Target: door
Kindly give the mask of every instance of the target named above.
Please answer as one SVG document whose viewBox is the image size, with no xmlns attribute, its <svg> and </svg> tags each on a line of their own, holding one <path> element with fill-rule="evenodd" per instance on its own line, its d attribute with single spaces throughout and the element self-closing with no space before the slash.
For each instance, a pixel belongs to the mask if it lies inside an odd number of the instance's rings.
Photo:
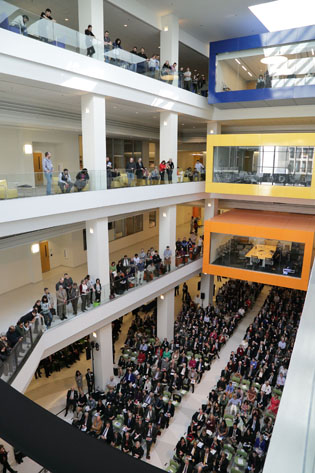
<svg viewBox="0 0 315 473">
<path fill-rule="evenodd" d="M 39 186 L 43 185 L 43 177 L 42 158 L 42 153 L 38 153 L 37 151 L 37 153 L 33 153 L 33 162 L 35 178 L 35 186 Z"/>
<path fill-rule="evenodd" d="M 40 251 L 41 261 L 42 273 L 50 271 L 50 265 L 49 252 L 48 241 L 43 241 L 41 242 L 40 243 Z"/>
</svg>

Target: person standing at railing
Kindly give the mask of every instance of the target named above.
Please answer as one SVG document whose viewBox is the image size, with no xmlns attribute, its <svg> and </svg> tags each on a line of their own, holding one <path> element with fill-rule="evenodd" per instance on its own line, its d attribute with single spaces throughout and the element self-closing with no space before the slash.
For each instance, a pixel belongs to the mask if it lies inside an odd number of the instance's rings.
<svg viewBox="0 0 315 473">
<path fill-rule="evenodd" d="M 172 177 L 174 168 L 174 164 L 171 158 L 169 158 L 168 162 L 166 164 L 166 168 L 168 180 L 168 183 L 171 184 L 172 182 Z"/>
<path fill-rule="evenodd" d="M 95 300 L 96 303 L 100 303 L 101 301 L 101 292 L 102 288 L 101 283 L 99 278 L 97 278 L 95 284 L 94 283 Z"/>
<path fill-rule="evenodd" d="M 86 40 L 87 52 L 87 56 L 92 58 L 95 53 L 95 49 L 93 45 L 93 41 L 95 38 L 95 36 L 92 31 L 92 25 L 88 25 L 88 27 L 89 28 L 85 29 L 85 35 L 87 36 Z"/>
<path fill-rule="evenodd" d="M 141 183 L 144 177 L 144 166 L 142 160 L 142 158 L 139 158 L 136 164 L 136 169 L 137 185 L 141 185 Z"/>
<path fill-rule="evenodd" d="M 21 340 L 23 339 L 23 336 L 22 338 L 14 325 L 13 325 L 11 326 L 10 326 L 6 334 L 7 339 L 10 346 L 12 348 Z"/>
<path fill-rule="evenodd" d="M 160 164 L 159 166 L 160 176 L 161 183 L 163 183 L 164 185 L 165 175 L 166 167 L 166 163 L 164 159 Z"/>
<path fill-rule="evenodd" d="M 147 65 L 147 61 L 148 59 L 146 54 L 145 53 L 145 49 L 142 47 L 140 50 L 140 52 L 138 54 L 139 57 L 143 58 L 143 61 L 138 63 L 137 68 L 137 72 L 141 74 L 144 74 L 146 71 Z"/>
<path fill-rule="evenodd" d="M 47 9 L 43 12 L 42 12 L 40 16 L 41 20 L 50 20 L 50 21 L 41 21 L 39 24 L 40 40 L 48 43 L 49 39 L 53 41 L 53 33 L 52 24 L 49 23 L 51 22 L 57 22 L 53 19 L 52 14 L 52 12 L 50 8 L 45 8 Z"/>
<path fill-rule="evenodd" d="M 128 181 L 128 187 L 129 187 L 133 186 L 134 178 L 136 167 L 136 165 L 134 161 L 134 157 L 133 159 L 132 156 L 127 164 L 126 169 Z"/>
<path fill-rule="evenodd" d="M 57 302 L 57 313 L 61 320 L 67 319 L 66 312 L 67 297 L 67 293 L 65 289 L 60 284 L 58 290 L 56 294 Z"/>
<path fill-rule="evenodd" d="M 18 473 L 17 471 L 12 468 L 8 462 L 8 453 L 5 449 L 3 445 L 0 445 L 0 464 L 4 465 L 3 466 L 3 473 L 5 473 L 7 470 L 12 473 Z"/>
<path fill-rule="evenodd" d="M 70 291 L 70 298 L 73 310 L 73 315 L 77 315 L 78 302 L 79 300 L 80 292 L 77 283 L 73 283 L 72 287 Z"/>
<path fill-rule="evenodd" d="M 190 68 L 188 67 L 187 67 L 185 72 L 184 73 L 184 89 L 188 91 L 191 91 L 191 85 L 192 81 Z"/>
<path fill-rule="evenodd" d="M 21 15 L 17 16 L 14 20 L 13 19 L 10 25 L 14 27 L 20 28 L 19 29 L 21 34 L 26 35 L 27 35 L 27 28 L 26 24 L 29 20 L 29 18 L 28 16 L 24 14 L 25 15 Z"/>
<path fill-rule="evenodd" d="M 51 195 L 52 175 L 54 169 L 53 164 L 51 160 L 51 153 L 47 151 L 46 153 L 45 151 L 45 157 L 43 160 L 43 168 L 46 180 L 47 185 L 46 186 L 46 193 L 47 195 Z"/>
<path fill-rule="evenodd" d="M 131 63 L 130 66 L 130 70 L 134 72 L 137 72 L 137 63 Z M 139 56 L 138 55 L 137 47 L 135 45 L 132 50 L 130 52 L 131 55 Z"/>
<path fill-rule="evenodd" d="M 166 272 L 170 272 L 171 268 L 171 262 L 172 252 L 169 246 L 166 246 L 166 249 L 164 251 L 164 262 L 166 270 Z"/>
<path fill-rule="evenodd" d="M 105 62 L 110 62 L 110 58 L 107 55 L 108 52 L 112 49 L 113 45 L 111 39 L 109 35 L 109 31 L 106 30 L 104 36 L 104 54 Z"/>
</svg>

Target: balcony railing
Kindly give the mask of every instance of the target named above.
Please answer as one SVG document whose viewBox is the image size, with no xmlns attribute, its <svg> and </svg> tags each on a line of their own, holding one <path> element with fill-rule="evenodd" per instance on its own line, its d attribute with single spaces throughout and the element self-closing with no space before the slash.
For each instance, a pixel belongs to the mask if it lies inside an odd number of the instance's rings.
<svg viewBox="0 0 315 473">
<path fill-rule="evenodd" d="M 145 287 L 153 281 L 179 269 L 199 259 L 202 257 L 201 248 L 196 246 L 194 251 L 190 251 L 187 255 L 176 257 L 175 265 L 170 265 L 169 271 L 165 272 L 161 270 L 164 265 L 151 271 L 147 268 L 144 272 L 144 278 L 139 278 L 135 275 L 128 275 L 123 277 L 117 276 L 107 285 L 103 285 L 99 294 L 94 292 L 85 296 L 82 303 L 81 295 L 74 299 L 70 299 L 64 304 L 57 304 L 56 312 L 51 323 L 50 317 L 46 315 L 38 315 L 34 322 L 26 332 L 23 338 L 12 349 L 9 355 L 5 360 L 0 361 L 0 379 L 7 382 L 11 383 L 14 379 L 22 367 L 45 330 L 58 325 L 65 321 L 80 316 L 86 311 L 92 310 L 130 292 L 140 287 Z"/>
<path fill-rule="evenodd" d="M 149 172 L 140 176 L 135 172 L 129 172 L 124 169 L 119 169 L 104 171 L 99 170 L 89 171 L 86 176 L 79 171 L 70 172 L 67 179 L 59 172 L 46 173 L 42 172 L 5 174 L 0 172 L 0 200 L 16 198 L 41 196 L 46 195 L 100 190 L 141 186 L 146 186 L 205 181 L 205 173 L 194 170 L 190 168 L 185 171 L 178 171 L 176 175 L 174 170 L 171 178 L 166 171 L 163 176 L 158 172 Z"/>
<path fill-rule="evenodd" d="M 192 80 L 184 80 L 184 71 L 177 72 L 170 67 L 161 67 L 159 60 L 152 58 L 145 59 L 137 54 L 122 49 L 120 45 L 112 44 L 107 44 L 92 36 L 86 35 L 50 20 L 43 18 L 28 11 L 5 1 L 0 0 L 0 27 L 9 31 L 26 36 L 35 40 L 41 41 L 51 45 L 97 59 L 113 65 L 157 79 L 192 92 L 199 92 L 202 96 L 207 96 L 207 83 L 205 78 L 193 88 Z"/>
</svg>

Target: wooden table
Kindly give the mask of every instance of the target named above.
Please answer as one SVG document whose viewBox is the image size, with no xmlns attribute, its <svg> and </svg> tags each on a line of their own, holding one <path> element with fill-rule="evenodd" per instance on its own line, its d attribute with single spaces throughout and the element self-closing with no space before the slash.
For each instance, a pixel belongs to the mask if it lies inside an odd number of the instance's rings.
<svg viewBox="0 0 315 473">
<path fill-rule="evenodd" d="M 262 260 L 263 261 L 262 266 L 265 267 L 265 260 L 268 259 L 272 259 L 273 256 L 276 250 L 276 246 L 272 245 L 255 245 L 245 256 L 250 258 L 250 264 L 252 264 L 252 258 L 255 257 Z"/>
</svg>

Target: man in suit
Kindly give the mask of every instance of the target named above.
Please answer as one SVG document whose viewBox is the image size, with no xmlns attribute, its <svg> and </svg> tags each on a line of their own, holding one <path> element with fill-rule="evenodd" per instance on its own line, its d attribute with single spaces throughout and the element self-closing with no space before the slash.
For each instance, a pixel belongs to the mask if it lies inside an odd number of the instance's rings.
<svg viewBox="0 0 315 473">
<path fill-rule="evenodd" d="M 134 432 L 133 439 L 136 443 L 138 440 L 141 444 L 144 434 L 145 430 L 145 426 L 143 422 L 141 416 L 139 419 L 138 417 L 137 423 L 136 421 Z"/>
<path fill-rule="evenodd" d="M 112 442 L 114 438 L 114 434 L 113 429 L 110 422 L 108 421 L 107 421 L 103 432 L 101 436 L 99 437 L 103 440 L 106 441 L 107 444 L 109 444 Z"/>
<path fill-rule="evenodd" d="M 93 391 L 94 385 L 94 374 L 88 367 L 86 374 L 86 379 L 88 388 L 88 392 L 90 395 Z"/>
<path fill-rule="evenodd" d="M 72 407 L 72 411 L 74 412 L 76 408 L 76 406 L 78 399 L 78 392 L 73 386 L 67 393 L 66 403 L 66 407 L 65 416 L 67 416 L 70 406 Z"/>
<path fill-rule="evenodd" d="M 237 447 L 238 444 L 241 439 L 241 432 L 239 428 L 237 427 L 237 423 L 235 422 L 229 429 L 228 434 L 228 438 L 232 445 L 232 446 Z"/>
<path fill-rule="evenodd" d="M 211 455 L 209 446 L 206 446 L 201 450 L 200 455 L 200 461 L 202 464 L 204 473 L 205 472 L 210 472 L 212 468 L 213 464 L 213 460 L 214 458 L 212 454 Z"/>
<path fill-rule="evenodd" d="M 175 410 L 174 405 L 173 405 L 171 400 L 169 400 L 167 405 L 164 409 L 163 424 L 163 429 L 164 427 L 168 428 L 170 419 L 174 416 Z"/>
<path fill-rule="evenodd" d="M 156 441 L 156 436 L 157 434 L 156 429 L 153 425 L 152 422 L 149 422 L 146 431 L 145 436 L 147 452 L 146 457 L 148 459 L 150 459 L 150 452 L 152 445 L 152 443 Z"/>
</svg>

